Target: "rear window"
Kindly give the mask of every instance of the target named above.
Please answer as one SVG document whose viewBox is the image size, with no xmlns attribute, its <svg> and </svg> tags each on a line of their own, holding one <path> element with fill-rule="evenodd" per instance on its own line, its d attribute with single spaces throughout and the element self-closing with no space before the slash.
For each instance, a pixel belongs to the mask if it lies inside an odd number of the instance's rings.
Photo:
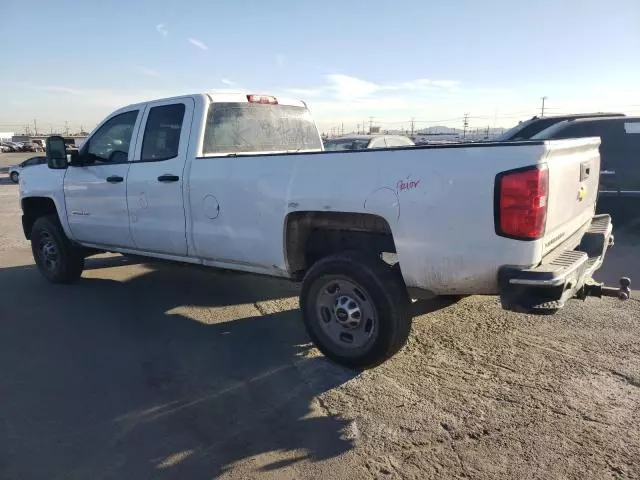
<svg viewBox="0 0 640 480">
<path fill-rule="evenodd" d="M 245 103 L 213 103 L 209 109 L 203 144 L 203 154 L 217 153 L 291 151 L 318 149 L 322 149 L 321 139 L 309 112 L 306 108 L 294 106 Z"/>
</svg>

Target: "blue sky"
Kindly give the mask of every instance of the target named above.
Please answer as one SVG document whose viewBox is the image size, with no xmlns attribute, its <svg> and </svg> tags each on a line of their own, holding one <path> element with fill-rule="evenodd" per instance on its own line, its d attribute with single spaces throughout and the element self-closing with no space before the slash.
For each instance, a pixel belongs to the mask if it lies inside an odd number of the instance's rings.
<svg viewBox="0 0 640 480">
<path fill-rule="evenodd" d="M 369 115 L 386 128 L 406 127 L 413 116 L 420 127 L 435 123 L 457 126 L 464 113 L 470 113 L 472 126 L 509 126 L 539 110 L 541 96 L 547 95 L 548 112 L 618 110 L 640 114 L 640 2 L 636 0 L 540 0 L 536 2 L 492 0 L 406 1 L 352 0 L 313 2 L 304 0 L 114 1 L 105 2 L 33 1 L 27 10 L 20 1 L 4 0 L 0 9 L 0 43 L 4 51 L 0 77 L 0 131 L 21 130 L 36 118 L 43 129 L 66 124 L 91 128 L 114 108 L 142 100 L 193 92 L 226 89 L 291 96 L 306 100 L 323 130 L 344 122 L 347 131 Z"/>
</svg>

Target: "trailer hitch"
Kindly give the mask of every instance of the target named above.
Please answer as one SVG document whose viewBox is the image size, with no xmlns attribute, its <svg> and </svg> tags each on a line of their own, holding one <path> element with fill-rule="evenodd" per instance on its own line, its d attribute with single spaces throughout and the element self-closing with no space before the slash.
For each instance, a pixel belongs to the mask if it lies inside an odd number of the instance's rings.
<svg viewBox="0 0 640 480">
<path fill-rule="evenodd" d="M 590 296 L 601 298 L 604 297 L 614 297 L 620 300 L 626 300 L 630 298 L 631 291 L 630 286 L 632 281 L 627 277 L 622 277 L 619 281 L 620 287 L 608 287 L 601 283 L 599 284 L 585 284 L 577 296 L 577 297 L 583 300 Z"/>
</svg>

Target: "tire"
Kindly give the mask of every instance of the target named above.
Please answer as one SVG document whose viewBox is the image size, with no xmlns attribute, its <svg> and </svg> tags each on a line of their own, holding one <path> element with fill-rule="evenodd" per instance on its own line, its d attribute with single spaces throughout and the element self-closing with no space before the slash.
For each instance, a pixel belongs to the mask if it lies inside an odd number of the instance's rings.
<svg viewBox="0 0 640 480">
<path fill-rule="evenodd" d="M 35 262 L 43 276 L 53 283 L 58 284 L 72 283 L 81 277 L 84 267 L 84 257 L 80 248 L 74 247 L 65 234 L 56 215 L 49 215 L 36 219 L 31 232 L 31 243 L 32 251 Z"/>
<path fill-rule="evenodd" d="M 19 181 L 19 174 L 16 172 L 12 172 L 10 176 L 11 181 L 14 183 L 18 183 Z"/>
<path fill-rule="evenodd" d="M 405 284 L 398 270 L 390 267 L 378 257 L 360 251 L 348 251 L 325 257 L 313 265 L 304 277 L 300 298 L 301 311 L 308 334 L 322 353 L 331 360 L 350 368 L 362 369 L 375 367 L 390 358 L 406 344 L 411 328 L 410 302 Z"/>
</svg>

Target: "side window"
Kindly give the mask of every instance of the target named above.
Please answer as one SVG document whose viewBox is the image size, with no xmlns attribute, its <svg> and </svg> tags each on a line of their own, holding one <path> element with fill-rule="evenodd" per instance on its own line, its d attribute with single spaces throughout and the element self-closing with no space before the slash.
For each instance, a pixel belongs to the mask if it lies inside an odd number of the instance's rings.
<svg viewBox="0 0 640 480">
<path fill-rule="evenodd" d="M 384 148 L 388 145 L 386 145 L 384 137 L 382 137 L 378 138 L 372 139 L 368 147 L 369 148 Z"/>
<path fill-rule="evenodd" d="M 121 163 L 127 161 L 133 129 L 138 115 L 138 110 L 120 114 L 113 117 L 103 124 L 97 132 L 88 139 L 83 148 L 83 154 L 89 162 L 106 163 Z"/>
<path fill-rule="evenodd" d="M 185 111 L 185 105 L 181 103 L 154 107 L 151 108 L 148 116 L 143 139 L 141 160 L 145 161 L 159 161 L 174 158 L 178 155 L 179 149 L 180 138 Z"/>
<path fill-rule="evenodd" d="M 557 133 L 553 138 L 558 139 L 580 138 L 585 137 L 600 136 L 598 125 L 595 124 L 595 122 L 578 122 L 569 124 L 566 128 Z"/>
</svg>

